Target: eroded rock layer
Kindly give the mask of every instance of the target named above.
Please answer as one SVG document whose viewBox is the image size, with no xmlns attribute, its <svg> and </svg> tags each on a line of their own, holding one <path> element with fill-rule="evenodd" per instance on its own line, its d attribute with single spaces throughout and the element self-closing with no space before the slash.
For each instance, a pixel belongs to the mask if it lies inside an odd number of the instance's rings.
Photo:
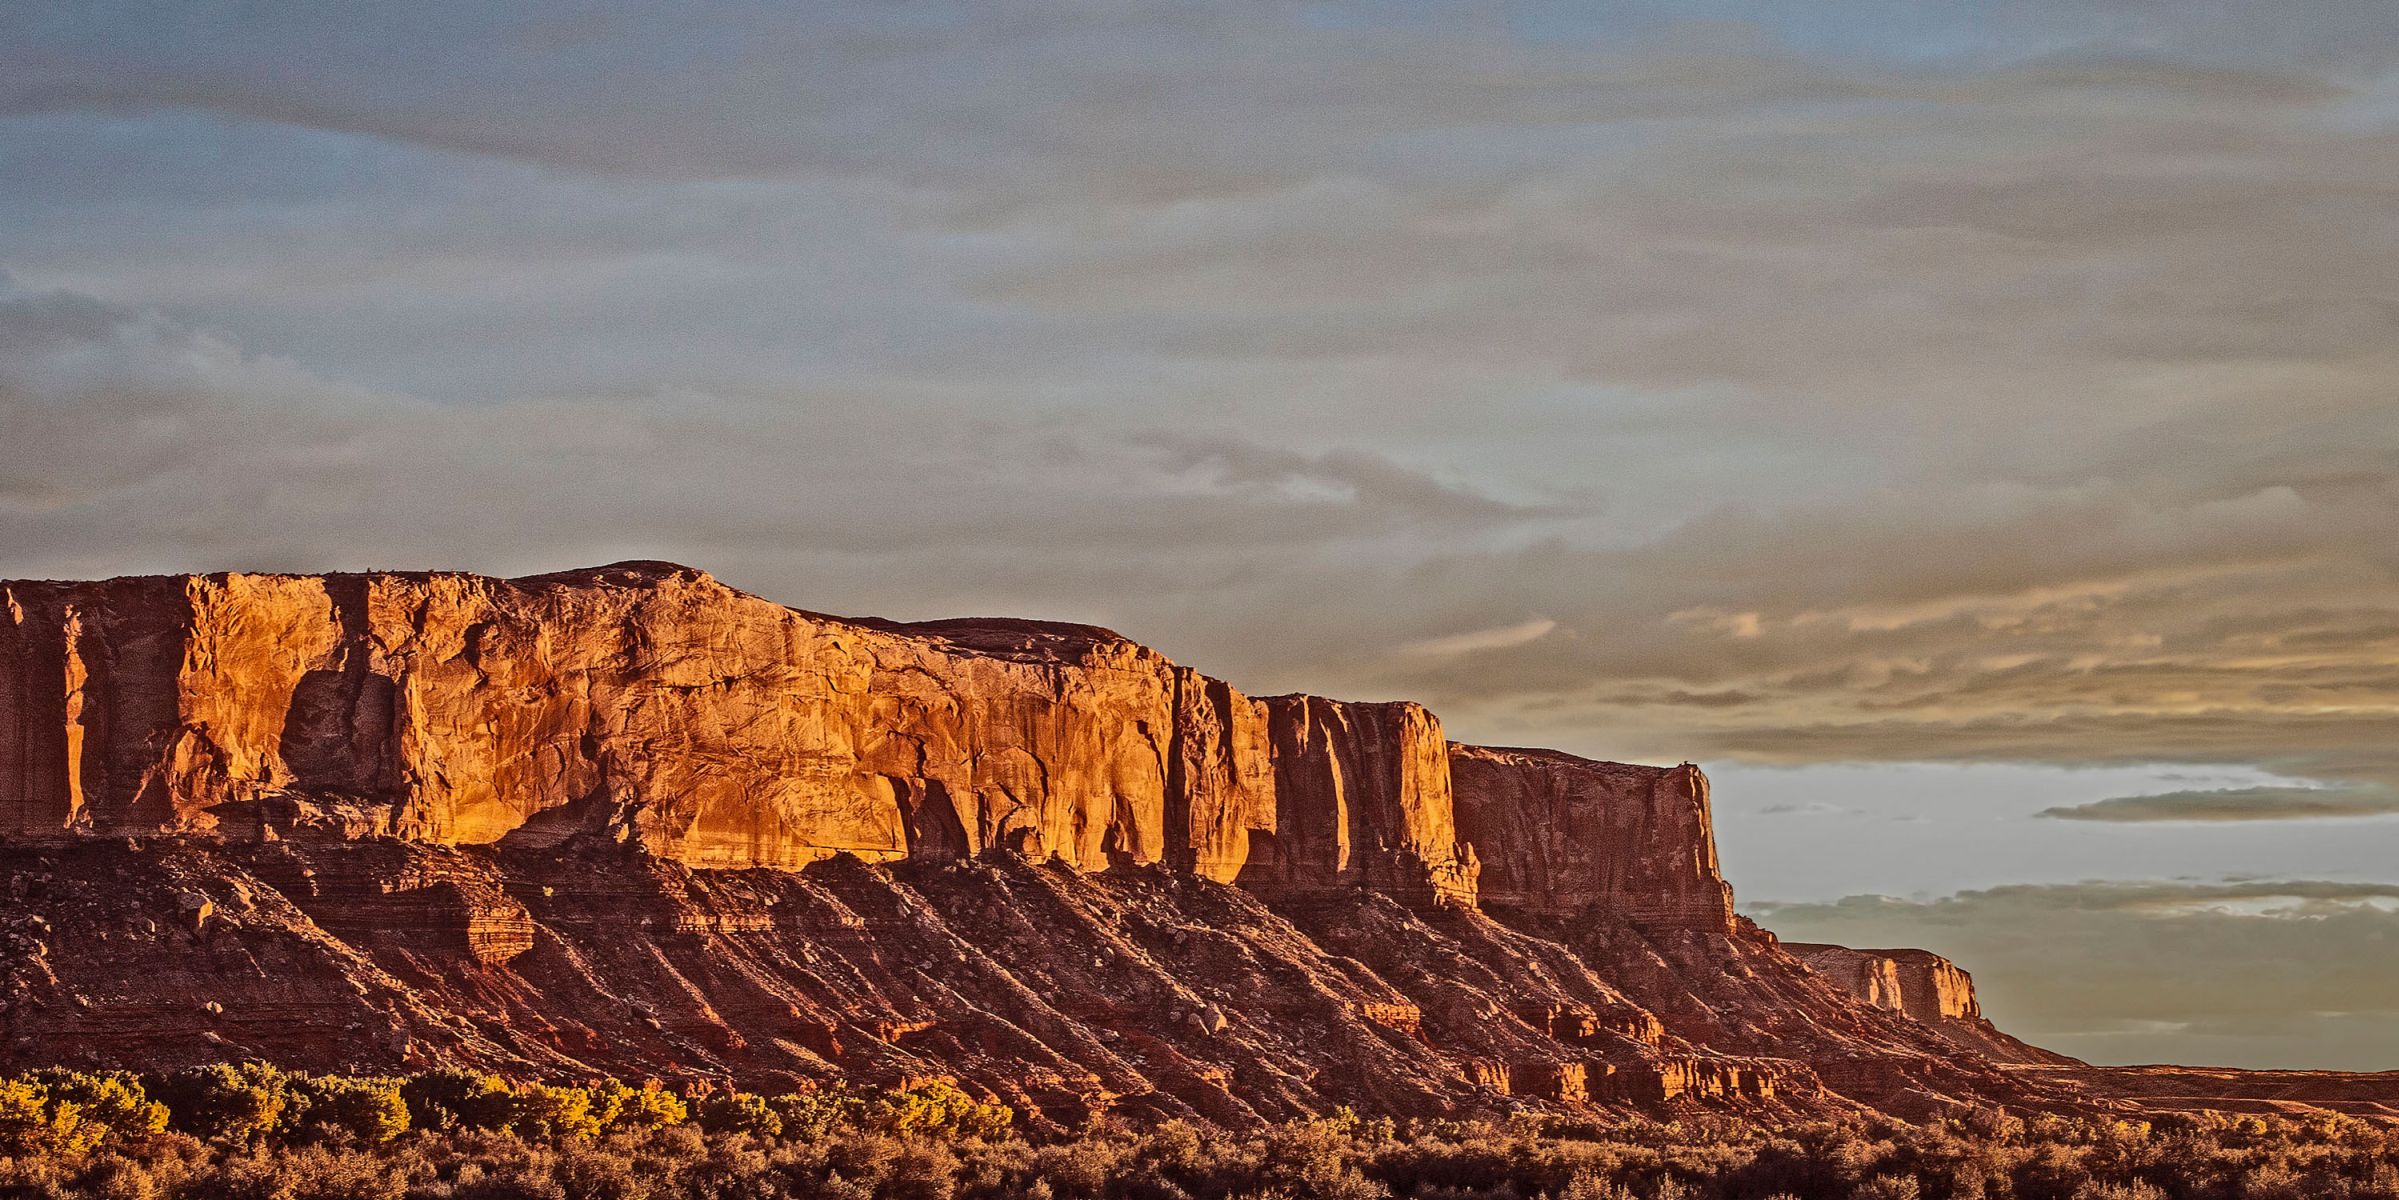
<svg viewBox="0 0 2399 1200">
<path fill-rule="evenodd" d="M 2086 1106 L 2061 1089 L 2022 1085 L 1988 1063 L 1949 1061 L 1937 1039 L 1902 1016 L 1855 1002 L 1794 963 L 1761 995 L 1806 1021 L 1806 1038 L 1720 1048 L 1720 1022 L 1750 1023 L 1760 1001 L 1707 980 L 1760 969 L 1770 938 L 1658 941 L 1605 919 L 1562 941 L 1457 906 L 1418 910 L 1360 889 L 1281 909 L 1241 889 L 1159 866 L 1090 873 L 1003 853 L 969 862 L 824 860 L 801 871 L 696 869 L 620 844 L 586 837 L 543 848 L 454 848 L 309 831 L 273 843 L 217 844 L 190 838 L 100 839 L 0 849 L 14 891 L 0 965 L 0 1067 L 59 1061 L 156 1067 L 255 1056 L 318 1069 L 383 1070 L 459 1065 L 536 1077 L 603 1073 L 729 1079 L 757 1089 L 950 1077 L 1066 1125 L 1100 1110 L 1241 1124 L 1327 1112 L 1339 1105 L 1408 1114 L 1492 1115 L 1530 1104 L 1824 1113 L 1867 1103 L 1909 1113 L 1975 1101 Z"/>
<path fill-rule="evenodd" d="M 788 610 L 673 564 L 634 563 L 514 581 L 458 574 L 222 575 L 0 585 L 0 842 L 9 881 L 0 940 L 0 1062 L 162 1065 L 254 1055 L 321 1069 L 476 1065 L 530 1076 L 600 1072 L 722 1078 L 757 1087 L 950 1076 L 1060 1122 L 1109 1108 L 1245 1123 L 1331 1109 L 1480 1115 L 1524 1105 L 1928 1113 L 1971 1102 L 2074 1109 L 2112 1104 L 2090 1074 L 2003 1065 L 2059 1062 L 1982 1022 L 1963 973 L 1930 956 L 1809 946 L 1807 962 L 1731 911 L 1701 772 L 1451 744 L 1420 705 L 1249 696 L 1102 629 L 1000 619 L 896 624 Z"/>
<path fill-rule="evenodd" d="M 1970 974 L 1942 956 L 1919 949 L 1856 949 L 1829 944 L 1784 942 L 1782 948 L 1849 993 L 1874 1007 L 1903 1013 L 1951 1041 L 2000 1062 L 2059 1065 L 2076 1061 L 2029 1045 L 1998 1030 L 1981 1012 Z"/>
</svg>

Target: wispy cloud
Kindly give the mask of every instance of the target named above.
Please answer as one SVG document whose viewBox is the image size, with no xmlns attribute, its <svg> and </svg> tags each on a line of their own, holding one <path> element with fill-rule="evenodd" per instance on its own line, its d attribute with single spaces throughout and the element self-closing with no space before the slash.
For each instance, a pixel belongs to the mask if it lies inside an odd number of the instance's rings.
<svg viewBox="0 0 2399 1200">
<path fill-rule="evenodd" d="M 1761 815 L 1803 817 L 1813 818 L 1860 815 L 1861 810 L 1851 807 L 1824 801 L 1810 801 L 1806 802 L 1770 804 L 1758 810 Z"/>
<path fill-rule="evenodd" d="M 1405 654 L 1428 657 L 1448 657 L 1525 645 L 1545 637 L 1557 628 L 1557 621 L 1537 616 L 1515 624 L 1463 632 L 1405 643 L 1399 649 Z"/>
<path fill-rule="evenodd" d="M 2301 787 L 2261 786 L 2228 789 L 2192 790 L 2109 798 L 2077 805 L 2044 809 L 2039 816 L 2070 820 L 2116 822 L 2151 822 L 2172 821 L 2223 822 L 2296 820 L 2386 816 L 2399 812 L 2399 794 L 2382 787 Z"/>
</svg>

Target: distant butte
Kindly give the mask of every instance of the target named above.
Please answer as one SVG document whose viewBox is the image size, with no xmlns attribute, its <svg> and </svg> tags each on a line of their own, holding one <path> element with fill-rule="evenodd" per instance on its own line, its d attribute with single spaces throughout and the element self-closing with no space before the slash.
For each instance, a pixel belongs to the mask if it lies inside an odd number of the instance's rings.
<svg viewBox="0 0 2399 1200">
<path fill-rule="evenodd" d="M 1923 951 L 1785 945 L 1737 914 L 1717 863 L 1704 773 L 1452 743 L 1421 705 L 1246 695 L 1102 628 L 989 618 L 903 624 L 790 610 L 673 563 L 630 562 L 510 580 L 455 573 L 227 574 L 0 585 L 0 853 L 9 879 L 0 944 L 0 1062 L 161 1066 L 253 1056 L 324 1070 L 474 1066 L 535 1077 L 599 1072 L 728 1078 L 755 1087 L 950 1077 L 1059 1123 L 1110 1110 L 1243 1124 L 1331 1110 L 1470 1115 L 1527 1106 L 1809 1114 L 1868 1107 L 1910 1117 L 1992 1102 L 2059 1111 L 2225 1107 L 2399 1113 L 2388 1077 L 2110 1072 L 2023 1044 L 1983 1020 L 1965 972 Z"/>
</svg>

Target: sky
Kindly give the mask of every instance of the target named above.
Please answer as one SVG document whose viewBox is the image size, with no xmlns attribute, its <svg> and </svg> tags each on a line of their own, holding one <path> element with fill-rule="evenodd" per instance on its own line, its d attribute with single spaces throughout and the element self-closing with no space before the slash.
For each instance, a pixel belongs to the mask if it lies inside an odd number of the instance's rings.
<svg viewBox="0 0 2399 1200">
<path fill-rule="evenodd" d="M 1105 624 L 1247 689 L 1426 700 L 1458 738 L 1710 768 L 1726 865 L 1746 910 L 1791 939 L 1931 947 L 1974 970 L 1990 1014 L 2020 1036 L 2097 1061 L 2399 1069 L 2399 9 L 2382 0 L 1532 4 L 762 3 L 25 2 L 0 13 L 0 576 L 443 567 L 515 575 L 636 557 L 672 559 L 797 607 L 905 619 L 1001 613 Z"/>
</svg>

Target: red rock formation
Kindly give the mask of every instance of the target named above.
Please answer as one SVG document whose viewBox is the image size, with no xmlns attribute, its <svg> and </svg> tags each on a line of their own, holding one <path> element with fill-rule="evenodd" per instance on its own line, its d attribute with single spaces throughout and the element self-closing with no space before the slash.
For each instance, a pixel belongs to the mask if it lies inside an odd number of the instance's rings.
<svg viewBox="0 0 2399 1200">
<path fill-rule="evenodd" d="M 1498 1114 L 1521 1099 L 1811 1112 L 1848 1107 L 1793 1061 L 1727 1060 L 1672 1034 L 1562 950 L 1461 908 L 1417 911 L 1356 888 L 1297 907 L 1301 925 L 1244 891 L 1170 869 L 1131 867 L 1093 874 L 1007 857 L 968 863 L 822 861 L 800 871 L 700 870 L 591 838 L 535 849 L 454 848 L 306 831 L 284 841 L 221 846 L 185 837 L 0 846 L 0 873 L 17 882 L 0 934 L 0 1070 L 53 1061 L 157 1067 L 257 1056 L 317 1069 L 385 1070 L 455 1064 L 537 1077 L 589 1073 L 727 1079 L 770 1090 L 838 1079 L 883 1085 L 945 1075 L 1066 1124 L 1103 1110 L 1244 1124 L 1354 1106 L 1396 1113 Z M 1598 1096 L 1538 1083 L 1511 1100 L 1507 1078 L 1615 1080 Z M 184 895 L 202 896 L 214 910 L 202 929 L 182 919 Z M 1763 1101 L 1736 1081 L 1769 1077 L 1779 1088 Z"/>
<path fill-rule="evenodd" d="M 1326 882 L 1362 887 L 1417 903 L 1474 903 L 1475 875 L 1472 854 L 1459 844 L 1445 743 L 1437 717 L 1413 703 L 1354 704 L 1294 694 L 1265 700 L 1278 818 L 1269 831 L 1252 831 L 1247 861 L 1234 881 L 1263 891 L 1321 890 Z"/>
<path fill-rule="evenodd" d="M 1238 1123 L 1354 1105 L 1391 1113 L 1476 1113 L 1522 1104 L 1928 1112 L 1971 1101 L 2081 1110 L 2106 1101 L 2099 1077 L 1996 1066 L 2058 1062 L 1982 1022 L 1963 973 L 1930 956 L 1808 947 L 1815 971 L 1730 909 L 1701 772 L 1451 744 L 1421 706 L 1251 697 L 1099 628 L 994 619 L 898 625 L 788 610 L 672 564 L 632 564 L 509 581 L 460 574 L 222 575 L 0 585 L 0 856 L 13 890 L 0 918 L 0 1061 L 18 1066 L 76 1056 L 145 1067 L 252 1054 L 312 1066 L 482 1065 L 534 1074 L 598 1070 L 786 1082 L 844 1077 L 884 1083 L 948 1074 L 1061 1118 L 1114 1106 Z"/>
<path fill-rule="evenodd" d="M 1163 659 L 1099 630 L 974 624 L 908 636 L 788 611 L 677 567 L 627 566 L 513 583 L 460 575 L 166 577 L 66 586 L 12 585 L 7 687 L 34 749 L 1 805 L 20 830 L 256 829 L 278 798 L 367 810 L 392 829 L 439 844 L 549 838 L 629 820 L 661 851 L 700 865 L 797 865 L 844 850 L 875 858 L 963 854 L 1011 838 L 1088 863 L 1159 856 L 1158 810 L 1131 801 L 1162 790 L 1173 686 Z"/>
<path fill-rule="evenodd" d="M 453 574 L 155 576 L 90 584 L 9 584 L 0 653 L 0 830 L 17 835 L 198 830 L 247 837 L 299 820 L 331 821 L 439 844 L 546 843 L 574 833 L 626 828 L 656 851 L 696 866 L 801 866 L 828 856 L 957 858 L 999 846 L 1088 868 L 1171 859 L 1219 879 L 1243 875 L 1284 891 L 1373 885 L 1426 901 L 1472 901 L 1472 872 L 1458 853 L 1439 723 L 1417 705 L 1351 705 L 1304 696 L 1255 701 L 1102 629 L 995 619 L 903 625 L 804 614 L 728 588 L 703 573 L 662 563 L 619 566 L 511 581 Z"/>
<path fill-rule="evenodd" d="M 1705 775 L 1692 765 L 1663 768 L 1593 761 L 1553 751 L 1452 745 L 1450 759 L 1460 839 L 1475 848 L 1481 867 L 1479 894 L 1486 904 L 1540 914 L 1570 916 L 1595 908 L 1645 929 L 1730 930 L 1733 895 L 1718 870 Z"/>
<path fill-rule="evenodd" d="M 1827 944 L 1783 942 L 1782 948 L 1853 996 L 1877 1008 L 1903 1013 L 1961 1046 L 2005 1063 L 2075 1064 L 2076 1060 L 2031 1046 L 2001 1032 L 1981 1015 L 1971 975 L 1944 957 L 1921 949 L 1856 949 Z"/>
<path fill-rule="evenodd" d="M 1880 1008 L 1901 1011 L 1925 1023 L 1980 1016 L 1970 976 L 1943 957 L 1919 949 L 1863 950 L 1826 944 L 1785 942 L 1783 948 L 1866 1002 Z"/>
</svg>

